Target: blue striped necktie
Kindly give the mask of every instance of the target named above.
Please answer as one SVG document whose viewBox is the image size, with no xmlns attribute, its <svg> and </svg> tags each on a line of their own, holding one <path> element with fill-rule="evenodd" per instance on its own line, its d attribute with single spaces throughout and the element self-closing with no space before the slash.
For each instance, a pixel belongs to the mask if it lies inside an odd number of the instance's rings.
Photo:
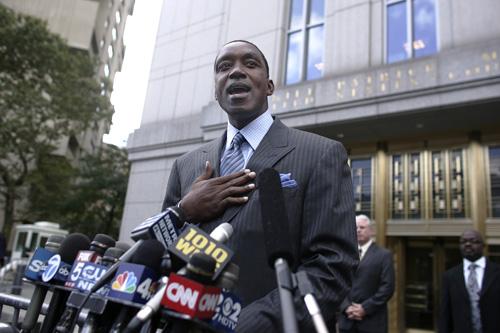
<svg viewBox="0 0 500 333">
<path fill-rule="evenodd" d="M 221 176 L 227 175 L 241 170 L 244 168 L 244 157 L 241 149 L 241 145 L 246 141 L 244 137 L 239 131 L 235 136 L 232 141 L 229 149 L 224 152 L 221 162 L 220 172 Z"/>
</svg>

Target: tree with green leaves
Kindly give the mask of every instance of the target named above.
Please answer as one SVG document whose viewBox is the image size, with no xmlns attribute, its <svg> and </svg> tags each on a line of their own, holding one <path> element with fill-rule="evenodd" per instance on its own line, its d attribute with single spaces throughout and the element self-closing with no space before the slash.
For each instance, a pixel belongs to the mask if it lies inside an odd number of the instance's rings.
<svg viewBox="0 0 500 333">
<path fill-rule="evenodd" d="M 4 209 L 4 233 L 7 235 L 13 223 L 19 220 L 16 210 L 16 201 L 21 198 L 28 179 L 37 167 L 37 162 L 54 153 L 62 139 L 78 135 L 103 118 L 111 119 L 112 111 L 108 98 L 100 94 L 101 89 L 95 75 L 95 64 L 88 53 L 72 49 L 57 35 L 50 32 L 45 22 L 28 16 L 15 13 L 0 4 L 0 196 Z"/>
<path fill-rule="evenodd" d="M 104 145 L 96 155 L 86 155 L 81 159 L 78 169 L 74 169 L 68 164 L 56 157 L 47 158 L 39 163 L 39 168 L 32 174 L 30 196 L 30 208 L 27 212 L 26 219 L 34 221 L 39 220 L 59 221 L 65 229 L 84 233 L 92 237 L 97 233 L 104 233 L 117 238 L 123 210 L 129 173 L 129 164 L 126 151 L 112 145 Z"/>
</svg>

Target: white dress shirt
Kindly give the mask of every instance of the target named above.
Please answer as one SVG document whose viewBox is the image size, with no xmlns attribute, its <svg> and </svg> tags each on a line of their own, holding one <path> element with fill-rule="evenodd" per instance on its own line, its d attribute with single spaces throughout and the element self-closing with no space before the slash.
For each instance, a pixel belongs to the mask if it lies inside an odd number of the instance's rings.
<svg viewBox="0 0 500 333">
<path fill-rule="evenodd" d="M 474 262 L 477 266 L 475 270 L 478 284 L 480 290 L 481 290 L 482 284 L 483 279 L 486 265 L 486 261 L 484 256 Z M 469 267 L 473 262 L 469 261 L 469 260 L 464 258 L 463 261 L 464 278 L 466 282 L 467 283 L 469 275 L 470 274 Z"/>
<path fill-rule="evenodd" d="M 224 151 L 229 149 L 232 141 L 234 137 L 238 131 L 244 136 L 246 141 L 241 146 L 241 148 L 245 163 L 245 167 L 249 160 L 268 131 L 273 123 L 273 118 L 268 110 L 261 115 L 245 126 L 243 129 L 239 130 L 233 126 L 228 122 L 227 129 L 227 135 L 225 149 L 221 154 L 221 158 L 224 154 Z"/>
<path fill-rule="evenodd" d="M 363 259 L 368 249 L 373 242 L 373 240 L 371 239 L 363 245 L 360 246 L 358 243 L 358 248 L 360 251 L 360 259 Z"/>
</svg>

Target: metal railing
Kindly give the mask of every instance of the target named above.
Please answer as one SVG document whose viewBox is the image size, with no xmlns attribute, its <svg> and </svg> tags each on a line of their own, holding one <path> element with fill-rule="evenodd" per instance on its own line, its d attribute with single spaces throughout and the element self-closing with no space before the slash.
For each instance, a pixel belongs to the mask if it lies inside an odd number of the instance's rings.
<svg viewBox="0 0 500 333">
<path fill-rule="evenodd" d="M 3 320 L 4 312 L 4 307 L 7 306 L 13 308 L 12 316 L 8 323 L 15 327 L 19 327 L 19 323 L 20 313 L 21 310 L 27 310 L 31 300 L 23 297 L 2 293 L 0 293 L 0 318 L 2 318 L 2 322 L 6 322 Z M 44 315 L 46 314 L 48 308 L 48 304 L 43 304 L 41 311 L 41 314 Z"/>
</svg>

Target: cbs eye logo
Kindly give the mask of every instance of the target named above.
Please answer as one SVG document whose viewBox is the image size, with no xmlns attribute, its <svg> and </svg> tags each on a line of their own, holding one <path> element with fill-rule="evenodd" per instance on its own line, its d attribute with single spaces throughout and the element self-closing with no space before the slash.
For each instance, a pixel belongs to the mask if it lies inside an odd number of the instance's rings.
<svg viewBox="0 0 500 333">
<path fill-rule="evenodd" d="M 224 316 L 228 316 L 232 313 L 233 307 L 233 302 L 231 298 L 226 298 L 223 303 L 222 307 L 222 311 Z"/>
</svg>

